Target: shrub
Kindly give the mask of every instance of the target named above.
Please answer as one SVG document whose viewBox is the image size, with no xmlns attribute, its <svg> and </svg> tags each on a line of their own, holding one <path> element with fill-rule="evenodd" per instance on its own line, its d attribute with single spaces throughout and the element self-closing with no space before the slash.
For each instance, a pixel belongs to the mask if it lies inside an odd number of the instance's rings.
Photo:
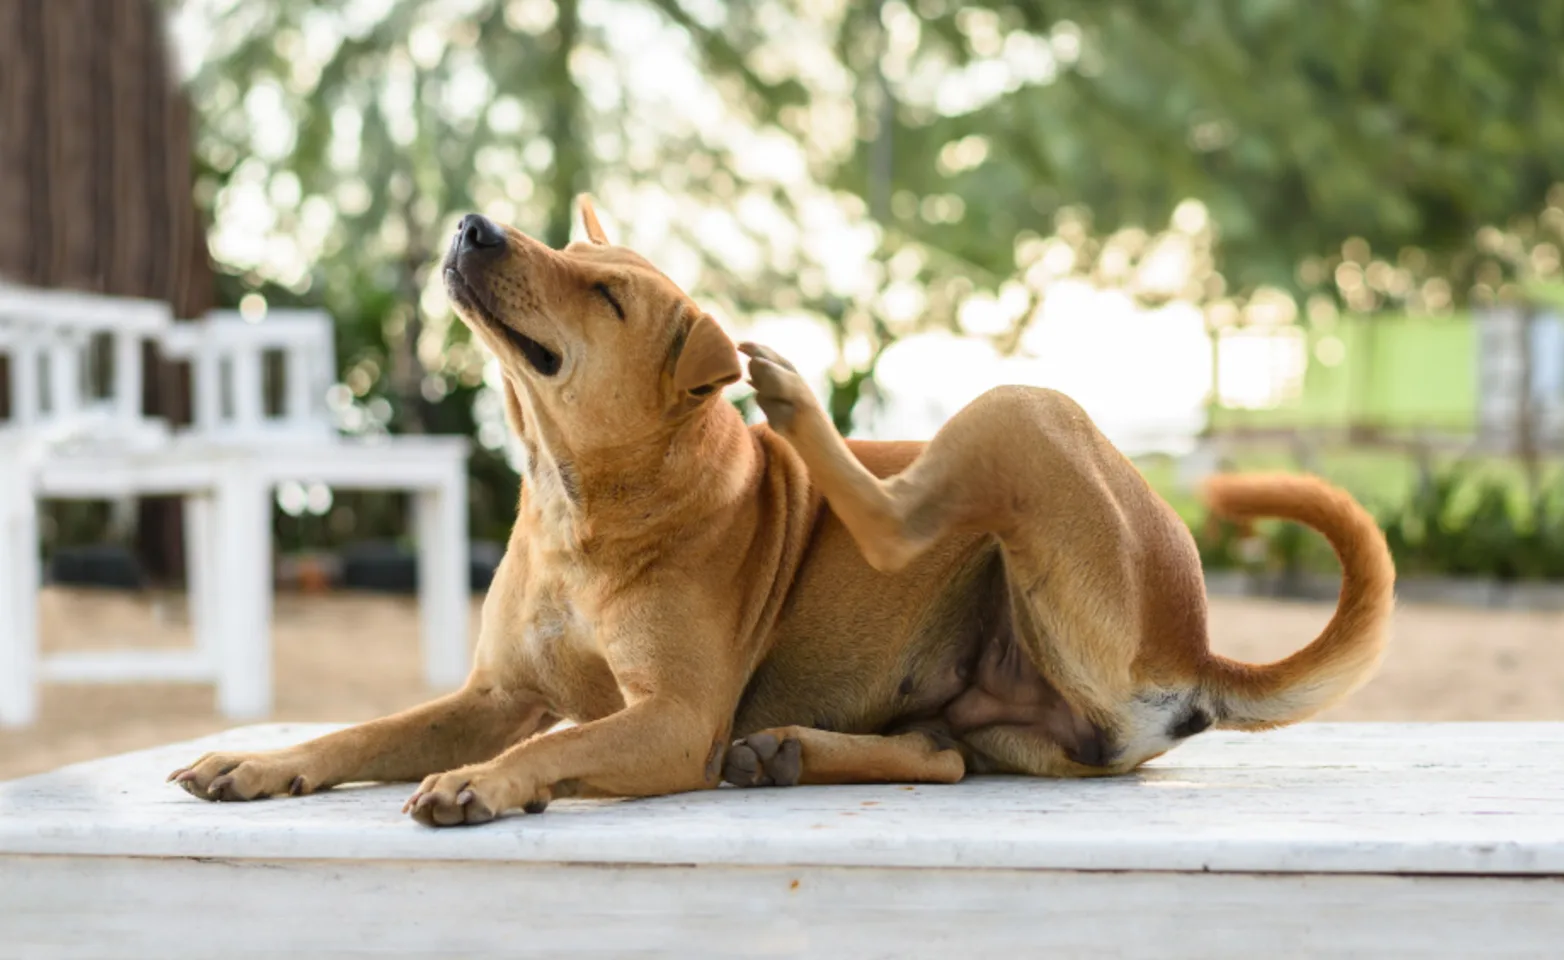
<svg viewBox="0 0 1564 960">
<path fill-rule="evenodd" d="M 1517 490 L 1515 485 L 1464 461 L 1439 471 L 1425 471 L 1407 496 L 1376 511 L 1400 574 L 1498 579 L 1502 581 L 1564 579 L 1564 472 L 1538 484 L 1535 494 Z M 1207 569 L 1247 568 L 1286 573 L 1335 571 L 1330 551 L 1321 538 L 1294 524 L 1268 522 L 1256 525 L 1253 535 L 1264 542 L 1263 560 L 1244 562 L 1243 532 L 1231 524 L 1205 516 L 1192 524 L 1201 558 Z"/>
</svg>

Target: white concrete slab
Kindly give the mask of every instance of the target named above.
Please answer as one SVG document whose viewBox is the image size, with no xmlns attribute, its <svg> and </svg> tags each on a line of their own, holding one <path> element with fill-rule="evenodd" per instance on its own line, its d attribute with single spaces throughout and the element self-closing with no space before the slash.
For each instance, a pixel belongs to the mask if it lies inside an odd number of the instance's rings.
<svg viewBox="0 0 1564 960">
<path fill-rule="evenodd" d="M 954 786 L 893 786 L 736 790 L 623 802 L 560 801 L 541 816 L 517 816 L 480 827 L 438 831 L 420 827 L 398 812 L 410 786 L 364 787 L 249 804 L 206 804 L 163 782 L 164 775 L 209 749 L 279 747 L 332 728 L 270 724 L 67 768 L 0 786 L 0 956 L 161 956 L 195 947 L 241 956 L 288 949 L 309 956 L 467 954 L 501 945 L 500 954 L 694 956 L 1012 956 L 1046 949 L 1056 955 L 1257 956 L 1328 951 L 1464 956 L 1549 955 L 1564 936 L 1564 724 L 1318 725 L 1256 736 L 1205 734 L 1134 776 L 1094 781 L 978 779 Z"/>
<path fill-rule="evenodd" d="M 720 791 L 635 801 L 560 801 L 539 817 L 514 816 L 481 828 L 439 831 L 420 827 L 399 812 L 411 786 L 350 787 L 313 796 L 239 804 L 207 804 L 162 781 L 167 773 L 213 748 L 255 749 L 290 744 L 333 729 L 329 726 L 265 725 L 66 768 L 0 786 L 0 853 L 248 858 L 416 859 L 600 863 L 878 866 L 1052 869 L 1564 875 L 1564 724 L 1317 725 L 1260 735 L 1210 734 L 1197 738 L 1131 777 L 1084 781 L 981 778 L 954 786 L 869 786 Z"/>
</svg>

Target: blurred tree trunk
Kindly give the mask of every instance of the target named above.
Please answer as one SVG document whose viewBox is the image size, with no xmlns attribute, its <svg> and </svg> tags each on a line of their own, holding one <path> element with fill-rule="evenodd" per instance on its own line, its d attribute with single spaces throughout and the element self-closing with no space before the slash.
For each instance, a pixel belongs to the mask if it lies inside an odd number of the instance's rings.
<svg viewBox="0 0 1564 960">
<path fill-rule="evenodd" d="M 884 230 L 894 226 L 891 198 L 895 174 L 895 137 L 897 105 L 893 90 L 884 70 L 884 62 L 889 46 L 889 33 L 883 20 L 884 0 L 876 0 L 868 8 L 865 24 L 873 45 L 873 66 L 861 87 L 858 121 L 860 132 L 872 131 L 864 192 L 871 216 Z M 874 375 L 880 355 L 893 339 L 888 328 L 877 319 L 874 325 L 879 336 L 876 348 L 864 366 L 831 378 L 827 406 L 837 431 L 846 437 L 853 432 L 856 412 L 862 400 L 876 397 Z M 847 339 L 847 313 L 841 304 L 831 303 L 824 311 L 827 319 L 838 332 L 839 351 Z"/>
<path fill-rule="evenodd" d="M 213 282 L 202 222 L 192 195 L 190 111 L 167 56 L 161 14 L 152 0 L 5 0 L 0 3 L 0 225 L 0 275 L 26 285 L 168 301 L 178 319 L 197 318 L 213 305 Z M 157 579 L 176 576 L 183 564 L 181 515 L 176 500 L 142 500 L 135 545 L 144 567 Z M 149 343 L 144 349 L 143 406 L 146 413 L 185 423 L 189 417 L 188 381 L 180 368 L 163 361 Z"/>
<path fill-rule="evenodd" d="M 1203 314 L 1203 326 L 1209 339 L 1208 350 L 1210 361 L 1210 370 L 1208 388 L 1202 402 L 1204 412 L 1205 422 L 1199 434 L 1203 439 L 1214 437 L 1220 433 L 1217 427 L 1218 414 L 1222 407 L 1220 388 L 1220 340 L 1221 330 L 1211 321 L 1209 312 Z"/>
<path fill-rule="evenodd" d="M 557 20 L 552 30 L 554 46 L 547 73 L 552 99 L 547 125 L 547 136 L 552 147 L 553 160 L 550 181 L 550 204 L 545 238 L 550 247 L 561 248 L 569 242 L 575 214 L 573 204 L 576 194 L 586 189 L 588 172 L 586 158 L 590 145 L 584 142 L 581 96 L 571 74 L 570 59 L 579 41 L 580 26 L 578 0 L 557 0 Z"/>
<path fill-rule="evenodd" d="M 432 431 L 432 406 L 423 394 L 424 370 L 419 354 L 419 344 L 423 330 L 421 294 L 432 251 L 424 235 L 427 231 L 417 222 L 414 214 L 418 193 L 416 185 L 411 187 L 401 210 L 407 238 L 405 252 L 399 265 L 398 285 L 404 318 L 400 335 L 392 347 L 392 386 L 397 399 L 396 421 L 401 432 L 408 434 L 424 434 Z M 409 182 L 417 182 L 408 170 Z"/>
<path fill-rule="evenodd" d="M 1365 314 L 1360 323 L 1360 347 L 1358 359 L 1358 374 L 1352 383 L 1355 397 L 1350 406 L 1351 413 L 1348 424 L 1348 437 L 1351 442 L 1369 444 L 1378 442 L 1382 435 L 1374 410 L 1375 395 L 1374 391 L 1379 353 L 1379 325 L 1374 316 Z"/>
<path fill-rule="evenodd" d="M 1526 476 L 1528 501 L 1534 502 L 1539 492 L 1541 466 L 1536 431 L 1536 421 L 1533 388 L 1535 360 L 1533 349 L 1533 334 L 1538 311 L 1536 306 L 1529 298 L 1519 305 L 1518 339 L 1518 353 L 1520 364 L 1517 404 L 1517 450 Z"/>
<path fill-rule="evenodd" d="M 884 0 L 876 0 L 873 6 L 877 48 L 874 62 L 873 81 L 876 93 L 876 122 L 869 166 L 869 180 L 867 194 L 871 215 L 882 225 L 892 224 L 891 192 L 894 175 L 894 136 L 896 121 L 896 103 L 893 91 L 884 69 L 884 62 L 889 46 L 889 32 L 883 21 Z"/>
</svg>

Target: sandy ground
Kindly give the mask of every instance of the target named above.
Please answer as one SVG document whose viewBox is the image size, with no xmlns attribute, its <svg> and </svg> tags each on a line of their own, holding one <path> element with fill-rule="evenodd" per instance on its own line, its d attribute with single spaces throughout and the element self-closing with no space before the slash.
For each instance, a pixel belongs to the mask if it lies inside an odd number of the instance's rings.
<svg viewBox="0 0 1564 960">
<path fill-rule="evenodd" d="M 1394 647 L 1379 677 L 1321 720 L 1564 720 L 1564 613 L 1520 613 L 1408 605 L 1399 612 Z M 415 609 L 409 598 L 341 594 L 312 597 L 282 595 L 276 603 L 276 719 L 298 721 L 362 721 L 412 705 L 431 695 L 420 680 Z M 230 725 L 215 714 L 212 689 L 200 686 L 47 686 L 42 693 L 42 721 L 29 729 L 0 731 L 0 779 L 22 776 L 74 762 L 211 733 Z M 175 646 L 189 644 L 182 597 L 48 589 L 41 603 L 46 650 L 85 649 L 94 646 Z M 1219 599 L 1212 606 L 1213 645 L 1224 654 L 1252 661 L 1274 660 L 1307 642 L 1329 618 L 1330 605 L 1271 601 Z"/>
</svg>

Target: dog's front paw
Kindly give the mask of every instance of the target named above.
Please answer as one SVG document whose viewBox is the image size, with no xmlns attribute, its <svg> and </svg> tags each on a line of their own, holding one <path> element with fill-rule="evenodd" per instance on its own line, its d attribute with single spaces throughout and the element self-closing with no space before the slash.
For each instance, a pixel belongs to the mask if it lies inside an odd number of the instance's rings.
<svg viewBox="0 0 1564 960">
<path fill-rule="evenodd" d="M 489 764 L 479 764 L 427 777 L 403 807 L 403 811 L 425 826 L 450 826 L 485 823 L 508 811 L 520 808 L 530 814 L 544 812 L 550 799 L 547 789 L 540 787 L 527 788 L 510 775 Z"/>
<path fill-rule="evenodd" d="M 756 400 L 773 427 L 783 433 L 789 432 L 800 413 L 818 408 L 818 402 L 806 383 L 790 362 L 768 348 L 752 343 L 747 342 L 739 344 L 739 350 L 749 356 L 749 381 L 756 391 Z"/>
<path fill-rule="evenodd" d="M 303 756 L 292 749 L 253 753 L 208 753 L 189 766 L 175 770 L 167 778 L 198 798 L 213 801 L 242 801 L 257 800 L 280 794 L 301 795 L 315 792 L 322 784 L 307 771 Z"/>
<path fill-rule="evenodd" d="M 723 769 L 723 780 L 738 787 L 765 786 L 791 786 L 798 783 L 802 772 L 802 745 L 801 740 L 771 731 L 761 731 L 734 742 L 727 751 Z"/>
</svg>

